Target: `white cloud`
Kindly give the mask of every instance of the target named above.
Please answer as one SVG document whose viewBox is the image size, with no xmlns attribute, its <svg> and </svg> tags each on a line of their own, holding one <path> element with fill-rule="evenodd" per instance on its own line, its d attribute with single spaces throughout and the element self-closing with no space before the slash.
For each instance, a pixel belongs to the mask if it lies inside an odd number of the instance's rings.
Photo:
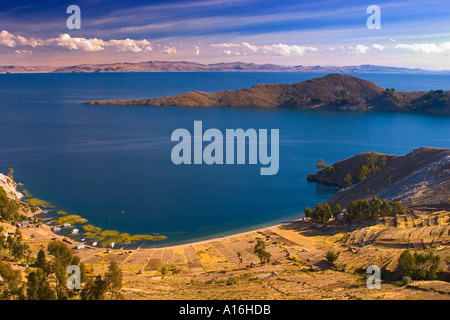
<svg viewBox="0 0 450 320">
<path fill-rule="evenodd" d="M 349 50 L 350 49 L 352 53 L 362 54 L 366 54 L 368 52 L 369 48 L 368 46 L 364 46 L 364 45 L 359 44 L 355 47 L 349 46 Z"/>
<path fill-rule="evenodd" d="M 200 50 L 199 46 L 194 45 L 193 47 L 195 48 L 195 55 L 198 56 L 199 56 L 200 52 Z"/>
<path fill-rule="evenodd" d="M 118 40 L 112 39 L 106 42 L 106 46 L 115 48 L 117 51 L 122 52 L 133 52 L 137 53 L 144 52 L 149 52 L 153 51 L 152 47 L 149 41 L 145 39 L 141 40 L 133 40 L 128 38 L 124 40 Z"/>
<path fill-rule="evenodd" d="M 0 33 L 0 43 L 9 47 L 14 48 L 18 46 L 28 46 L 35 48 L 38 46 L 53 46 L 62 47 L 71 50 L 77 50 L 91 52 L 95 52 L 105 50 L 105 48 L 112 48 L 119 52 L 133 52 L 137 53 L 144 52 L 149 52 L 153 50 L 150 42 L 146 39 L 138 40 L 128 39 L 130 38 L 117 40 L 117 39 L 106 40 L 95 38 L 89 39 L 76 37 L 72 37 L 68 34 L 61 34 L 56 38 L 43 39 L 27 38 L 20 36 L 16 36 L 3 29 Z"/>
<path fill-rule="evenodd" d="M 216 47 L 226 48 L 237 47 L 242 47 L 247 49 L 254 53 L 261 52 L 265 54 L 269 54 L 289 56 L 297 56 L 302 55 L 309 51 L 314 52 L 319 50 L 315 47 L 307 46 L 291 45 L 279 43 L 277 44 L 257 46 L 256 45 L 252 45 L 246 42 L 242 42 L 242 44 L 225 43 L 219 44 L 211 44 L 211 46 Z M 221 52 L 228 55 L 232 54 L 231 50 L 225 50 Z M 240 54 L 246 55 L 246 52 L 240 52 Z"/>
<path fill-rule="evenodd" d="M 104 50 L 105 44 L 103 40 L 95 38 L 91 39 L 81 38 L 73 38 L 68 34 L 60 34 L 58 38 L 54 38 L 49 40 L 49 42 L 53 42 L 57 45 L 71 50 L 78 50 L 95 52 L 96 51 L 100 51 Z"/>
<path fill-rule="evenodd" d="M 433 53 L 450 53 L 450 42 L 445 42 L 440 44 L 430 43 L 426 43 L 404 44 L 399 44 L 395 46 L 395 48 L 404 49 L 405 49 L 418 53 L 424 53 L 428 54 Z"/>
<path fill-rule="evenodd" d="M 0 33 L 0 43 L 9 47 L 16 47 L 17 43 L 16 42 L 17 37 L 11 34 L 7 31 L 6 30 L 2 30 Z"/>
<path fill-rule="evenodd" d="M 269 45 L 265 45 L 261 47 L 262 51 L 267 54 L 274 54 L 288 56 L 294 56 L 303 55 L 306 51 L 310 51 L 314 52 L 318 50 L 318 49 L 314 47 L 302 46 L 294 45 L 290 45 L 279 43 L 277 44 Z"/>
<path fill-rule="evenodd" d="M 391 38 L 389 40 L 392 42 L 396 42 L 396 40 Z"/>
<path fill-rule="evenodd" d="M 241 44 L 227 43 L 221 43 L 219 44 L 211 44 L 211 46 L 216 47 L 224 48 L 239 47 L 240 45 Z"/>
<path fill-rule="evenodd" d="M 175 54 L 177 53 L 177 49 L 174 47 L 164 46 L 162 51 L 161 52 L 161 53 L 166 54 Z"/>
<path fill-rule="evenodd" d="M 386 46 L 385 46 L 378 44 L 373 44 L 372 47 L 378 50 L 382 51 L 384 50 Z"/>
<path fill-rule="evenodd" d="M 30 50 L 16 50 L 13 52 L 20 54 L 26 53 L 30 54 L 33 52 Z"/>
<path fill-rule="evenodd" d="M 256 52 L 258 49 L 258 47 L 253 45 L 248 44 L 250 43 L 244 42 L 243 41 L 242 46 L 243 46 L 253 52 Z"/>
</svg>

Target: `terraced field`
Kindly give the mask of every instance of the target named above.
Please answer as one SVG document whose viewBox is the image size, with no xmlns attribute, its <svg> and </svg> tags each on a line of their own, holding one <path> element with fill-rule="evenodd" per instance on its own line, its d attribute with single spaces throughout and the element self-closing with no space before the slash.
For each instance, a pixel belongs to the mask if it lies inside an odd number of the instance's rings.
<svg viewBox="0 0 450 320">
<path fill-rule="evenodd" d="M 308 220 L 302 220 L 243 234 L 190 244 L 171 247 L 150 249 L 140 248 L 135 250 L 95 248 L 87 245 L 81 249 L 76 249 L 75 242 L 60 236 L 60 240 L 70 241 L 74 253 L 86 263 L 91 274 L 104 274 L 112 260 L 118 262 L 124 275 L 124 290 L 129 298 L 162 299 L 185 298 L 186 293 L 194 298 L 258 299 L 271 298 L 328 298 L 332 297 L 349 298 L 400 298 L 405 290 L 389 284 L 390 291 L 384 291 L 383 295 L 367 294 L 363 275 L 369 265 L 377 265 L 384 271 L 396 271 L 398 257 L 407 248 L 420 251 L 431 250 L 442 257 L 439 269 L 440 274 L 450 274 L 450 213 L 445 211 L 430 213 L 414 211 L 410 214 L 359 225 L 349 226 L 333 222 L 328 225 L 320 225 Z M 46 246 L 55 236 L 49 232 L 49 227 L 21 229 L 23 234 L 28 240 L 33 251 Z M 433 285 L 420 283 L 420 292 L 427 291 L 430 299 L 450 299 L 450 283 L 433 281 Z M 263 239 L 271 256 L 271 263 L 261 266 L 254 250 L 257 238 Z M 328 250 L 339 255 L 333 271 L 325 259 Z M 407 289 L 412 298 L 423 298 L 416 291 Z M 257 275 L 263 275 L 268 279 L 258 279 Z M 228 280 L 233 284 L 229 288 Z M 209 296 L 203 290 L 211 292 Z"/>
</svg>

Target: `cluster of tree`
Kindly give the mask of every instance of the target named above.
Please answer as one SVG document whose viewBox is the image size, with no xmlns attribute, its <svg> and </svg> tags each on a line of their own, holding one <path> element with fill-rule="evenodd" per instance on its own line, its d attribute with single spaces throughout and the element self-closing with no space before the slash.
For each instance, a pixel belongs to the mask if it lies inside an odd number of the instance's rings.
<svg viewBox="0 0 450 320">
<path fill-rule="evenodd" d="M 258 257 L 260 259 L 261 265 L 265 264 L 266 263 L 270 263 L 271 254 L 267 251 L 264 249 L 266 248 L 264 240 L 260 238 L 257 238 L 257 243 L 256 243 L 254 248 L 254 252 Z"/>
<path fill-rule="evenodd" d="M 448 104 L 449 99 L 448 95 L 445 91 L 441 90 L 430 90 L 427 94 L 420 98 L 416 100 L 413 104 L 413 108 L 418 110 L 438 107 L 436 108 L 441 108 Z"/>
<path fill-rule="evenodd" d="M 31 253 L 28 244 L 24 240 L 20 231 L 18 227 L 14 235 L 9 235 L 5 238 L 4 236 L 0 236 L 0 253 L 6 258 L 12 258 L 17 261 L 19 261 L 25 257 L 28 265 L 29 257 Z M 0 227 L 0 232 L 2 232 L 4 228 Z"/>
<path fill-rule="evenodd" d="M 353 99 L 350 97 L 337 97 L 339 98 L 335 99 L 334 103 L 339 106 L 351 104 L 353 103 Z"/>
<path fill-rule="evenodd" d="M 390 97 L 393 97 L 395 92 L 395 88 L 386 88 L 385 90 L 385 94 Z"/>
<path fill-rule="evenodd" d="M 73 254 L 69 247 L 61 241 L 52 241 L 47 248 L 47 252 L 52 258 L 47 260 L 45 251 L 42 249 L 38 252 L 37 257 L 32 270 L 27 276 L 27 281 L 22 283 L 22 277 L 20 271 L 13 270 L 9 265 L 0 261 L 0 297 L 4 299 L 50 300 L 65 300 L 70 299 L 99 300 L 104 299 L 107 292 L 111 292 L 113 299 L 122 298 L 120 291 L 122 287 L 122 273 L 117 263 L 112 261 L 107 272 L 104 276 L 88 277 L 85 264 L 81 262 L 79 257 Z M 70 289 L 68 285 L 68 275 L 67 271 L 69 266 L 78 266 L 80 271 L 80 276 L 81 288 Z"/>
<path fill-rule="evenodd" d="M 302 101 L 300 97 L 291 97 L 289 98 L 288 98 L 286 103 L 288 104 L 286 105 L 293 106 L 300 106 L 302 103 Z"/>
<path fill-rule="evenodd" d="M 350 187 L 353 183 L 352 176 L 349 174 L 347 174 L 343 179 L 343 186 L 346 188 Z"/>
<path fill-rule="evenodd" d="M 11 221 L 14 225 L 21 217 L 19 213 L 19 203 L 16 201 L 8 198 L 6 193 L 4 189 L 0 186 L 0 219 L 3 221 Z"/>
<path fill-rule="evenodd" d="M 356 201 L 352 201 L 347 207 L 345 211 L 345 221 L 348 223 L 360 222 L 388 216 L 394 216 L 398 214 L 404 214 L 404 210 L 402 204 L 399 202 L 389 202 L 375 197 L 370 200 L 364 199 L 366 200 L 361 199 Z M 305 217 L 320 223 L 328 223 L 333 218 L 335 219 L 342 211 L 341 206 L 338 204 L 332 209 L 330 205 L 326 203 L 317 203 L 313 209 L 307 207 L 304 211 Z"/>
<path fill-rule="evenodd" d="M 361 199 L 356 201 L 352 201 L 346 208 L 345 218 L 346 222 L 350 223 L 359 222 L 382 217 L 389 216 L 393 216 L 399 214 L 403 214 L 404 212 L 402 204 L 399 202 L 395 202 L 389 203 L 388 201 L 379 199 L 375 197 L 370 200 L 371 201 Z"/>
<path fill-rule="evenodd" d="M 364 164 L 360 167 L 358 171 L 357 176 L 358 181 L 361 181 L 365 179 L 371 174 L 380 170 L 384 167 L 386 166 L 386 162 L 387 158 L 386 155 L 379 156 L 376 152 L 371 152 L 367 158 L 365 160 Z"/>
<path fill-rule="evenodd" d="M 329 204 L 325 202 L 326 203 L 318 203 L 316 204 L 314 209 L 309 208 L 305 208 L 304 212 L 306 217 L 320 223 L 327 223 L 332 217 L 336 218 L 340 213 L 341 209 L 340 205 L 336 205 L 333 210 L 331 208 Z"/>
<path fill-rule="evenodd" d="M 398 265 L 401 272 L 404 277 L 407 276 L 414 280 L 435 280 L 437 277 L 436 272 L 439 266 L 441 260 L 440 256 L 432 254 L 433 252 L 424 253 L 420 253 L 416 252 L 413 255 L 407 248 L 400 256 L 398 260 Z"/>
<path fill-rule="evenodd" d="M 0 300 L 21 299 L 25 299 L 24 287 L 20 270 L 15 270 L 1 260 L 0 261 Z"/>
</svg>

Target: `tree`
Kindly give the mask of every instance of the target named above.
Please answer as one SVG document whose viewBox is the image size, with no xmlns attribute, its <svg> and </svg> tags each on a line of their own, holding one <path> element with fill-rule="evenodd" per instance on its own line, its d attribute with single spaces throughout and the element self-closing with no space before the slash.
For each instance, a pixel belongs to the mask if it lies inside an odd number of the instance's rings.
<svg viewBox="0 0 450 320">
<path fill-rule="evenodd" d="M 333 211 L 333 217 L 335 218 L 340 214 L 342 210 L 340 205 L 338 204 L 336 204 Z"/>
<path fill-rule="evenodd" d="M 23 290 L 22 276 L 20 271 L 12 269 L 9 265 L 0 260 L 0 300 L 20 299 L 24 299 Z"/>
<path fill-rule="evenodd" d="M 326 255 L 326 259 L 328 263 L 334 266 L 334 265 L 338 258 L 338 255 L 335 253 L 331 251 L 328 251 Z"/>
<path fill-rule="evenodd" d="M 367 178 L 367 177 L 370 173 L 370 171 L 368 167 L 364 165 L 363 166 L 362 165 L 358 171 L 357 176 L 358 181 L 361 181 Z"/>
<path fill-rule="evenodd" d="M 39 268 L 43 269 L 46 263 L 46 258 L 45 253 L 43 249 L 42 249 L 38 252 L 36 262 L 35 264 L 37 268 Z"/>
<path fill-rule="evenodd" d="M 84 262 L 81 262 L 79 266 L 80 268 L 80 280 L 83 284 L 86 280 L 87 276 L 86 266 Z"/>
<path fill-rule="evenodd" d="M 53 241 L 48 244 L 47 250 L 50 254 L 54 256 L 55 261 L 60 261 L 62 267 L 66 268 L 71 264 L 73 257 L 72 251 L 69 249 L 67 245 L 59 241 Z"/>
<path fill-rule="evenodd" d="M 79 265 L 81 261 L 80 257 L 79 257 L 75 255 L 74 255 L 72 259 L 71 265 L 74 265 L 79 266 Z"/>
<path fill-rule="evenodd" d="M 108 282 L 105 280 L 99 275 L 94 279 L 90 278 L 87 279 L 85 287 L 81 290 L 80 296 L 82 300 L 103 300 L 104 296 L 108 289 Z"/>
<path fill-rule="evenodd" d="M 351 186 L 353 184 L 351 175 L 349 174 L 348 174 L 344 177 L 343 182 L 343 184 L 345 188 L 347 188 Z"/>
<path fill-rule="evenodd" d="M 237 252 L 237 256 L 239 260 L 239 267 L 240 269 L 240 264 L 241 264 L 243 260 L 241 256 L 242 255 L 241 252 Z"/>
<path fill-rule="evenodd" d="M 385 94 L 391 97 L 393 97 L 394 96 L 395 88 L 386 88 L 385 90 Z"/>
<path fill-rule="evenodd" d="M 55 260 L 52 267 L 53 269 L 53 273 L 55 274 L 56 286 L 56 293 L 58 297 L 59 300 L 65 300 L 68 298 L 67 275 L 66 268 L 61 264 L 63 263 L 59 260 Z"/>
<path fill-rule="evenodd" d="M 398 260 L 398 265 L 401 272 L 403 276 L 408 276 L 415 280 L 435 280 L 437 277 L 436 272 L 439 266 L 441 260 L 440 256 L 432 254 L 434 252 L 422 253 L 415 252 L 413 256 L 408 248 L 400 256 Z"/>
<path fill-rule="evenodd" d="M 28 279 L 27 283 L 27 287 L 26 291 L 28 300 L 56 300 L 56 293 L 51 287 L 42 269 L 39 268 L 34 271 L 30 272 L 27 278 Z"/>
<path fill-rule="evenodd" d="M 392 211 L 391 211 L 393 215 L 400 215 L 404 213 L 403 211 L 403 207 L 401 203 L 397 201 L 391 203 L 392 209 Z"/>
<path fill-rule="evenodd" d="M 15 236 L 13 238 L 12 242 L 9 246 L 10 251 L 13 257 L 18 260 L 22 259 L 29 250 L 29 248 L 28 244 L 24 241 L 21 233 L 19 229 L 17 227 Z"/>
<path fill-rule="evenodd" d="M 435 280 L 437 277 L 436 272 L 440 263 L 441 259 L 438 255 L 434 256 L 433 252 L 426 253 L 422 253 L 415 252 L 414 257 L 413 255 L 414 261 L 414 267 L 412 275 L 412 278 L 418 280 Z"/>
<path fill-rule="evenodd" d="M 36 267 L 41 269 L 44 273 L 45 276 L 47 276 L 51 274 L 52 273 L 52 269 L 50 263 L 46 260 L 46 256 L 44 250 L 42 249 L 38 252 L 37 257 L 37 259 L 35 265 Z"/>
<path fill-rule="evenodd" d="M 313 219 L 318 222 L 321 223 L 326 223 L 331 219 L 332 215 L 331 210 L 331 208 L 326 202 L 322 204 L 321 203 L 317 203 L 313 212 Z"/>
<path fill-rule="evenodd" d="M 258 258 L 260 259 L 261 265 L 265 264 L 266 263 L 270 263 L 270 260 L 271 254 L 265 250 L 265 243 L 261 238 L 257 238 L 257 242 L 254 248 L 254 253 L 257 254 Z"/>
<path fill-rule="evenodd" d="M 411 250 L 406 249 L 400 256 L 398 260 L 398 264 L 401 271 L 404 276 L 412 276 L 414 264 L 414 258 L 410 251 Z"/>
<path fill-rule="evenodd" d="M 313 214 L 313 210 L 312 209 L 307 207 L 307 208 L 304 209 L 305 217 L 308 218 L 312 218 Z"/>
<path fill-rule="evenodd" d="M 105 275 L 105 279 L 108 283 L 109 289 L 113 296 L 117 296 L 119 294 L 122 287 L 122 272 L 119 267 L 118 263 L 114 261 L 111 261 L 108 272 Z"/>
</svg>

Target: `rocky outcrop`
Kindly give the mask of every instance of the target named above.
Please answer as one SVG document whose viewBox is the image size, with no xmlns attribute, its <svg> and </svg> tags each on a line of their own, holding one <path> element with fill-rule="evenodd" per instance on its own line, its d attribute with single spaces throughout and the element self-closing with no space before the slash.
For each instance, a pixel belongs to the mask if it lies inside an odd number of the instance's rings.
<svg viewBox="0 0 450 320">
<path fill-rule="evenodd" d="M 309 175 L 308 179 L 313 181 L 336 184 L 343 187 L 343 177 L 348 174 L 352 175 L 353 185 L 347 188 L 342 189 L 327 201 L 331 205 L 339 204 L 345 208 L 352 200 L 367 199 L 374 197 L 390 201 L 399 201 L 408 208 L 425 209 L 450 210 L 450 149 L 442 149 L 422 147 L 411 152 L 404 156 L 396 156 L 386 155 L 386 163 L 379 170 L 368 175 L 364 180 L 358 181 L 357 173 L 369 155 L 366 152 L 333 164 L 334 170 L 324 169 L 313 175 Z M 381 158 L 381 154 L 376 154 Z"/>
</svg>

